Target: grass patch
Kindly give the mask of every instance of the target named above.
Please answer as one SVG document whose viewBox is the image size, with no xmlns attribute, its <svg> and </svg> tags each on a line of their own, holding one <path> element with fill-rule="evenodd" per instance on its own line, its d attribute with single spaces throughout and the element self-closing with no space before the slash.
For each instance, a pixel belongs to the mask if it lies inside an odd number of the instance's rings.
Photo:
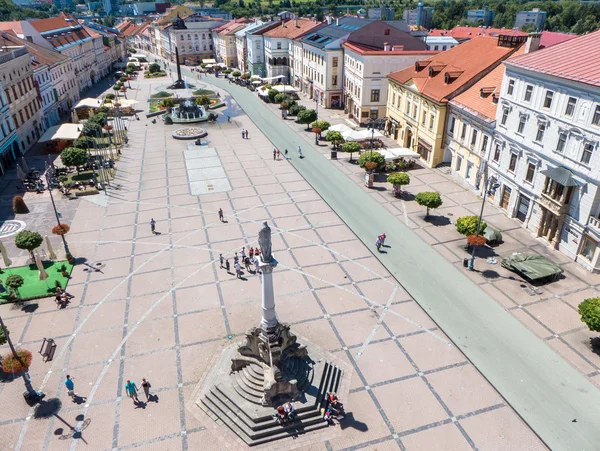
<svg viewBox="0 0 600 451">
<path fill-rule="evenodd" d="M 195 91 L 194 90 L 193 95 L 198 96 L 206 95 L 207 96 L 215 95 L 216 94 L 214 91 L 205 89 L 199 89 Z"/>
<path fill-rule="evenodd" d="M 69 276 L 74 266 L 66 261 L 44 261 L 43 266 L 49 276 L 46 280 L 39 280 L 39 271 L 36 265 L 31 265 L 12 268 L 4 268 L 0 273 L 3 283 L 9 275 L 19 275 L 24 279 L 24 283 L 19 290 L 20 300 L 24 300 L 48 297 L 54 296 L 55 290 L 55 282 L 57 279 L 65 290 L 69 281 L 69 277 L 63 277 L 60 269 L 64 263 Z M 8 290 L 0 295 L 0 303 L 4 303 L 11 302 Z"/>
<path fill-rule="evenodd" d="M 161 103 L 159 102 L 150 102 L 149 105 L 149 113 L 154 113 L 160 111 L 165 111 L 165 109 L 164 108 L 160 108 L 159 104 Z"/>
<path fill-rule="evenodd" d="M 161 99 L 168 98 L 173 96 L 173 94 L 165 91 L 161 91 L 157 93 L 150 96 L 150 98 L 155 99 Z"/>
<path fill-rule="evenodd" d="M 144 78 L 155 78 L 166 77 L 167 75 L 167 73 L 162 71 L 158 71 L 160 72 L 144 74 Z"/>
<path fill-rule="evenodd" d="M 93 170 L 87 170 L 85 171 L 81 171 L 78 175 L 76 172 L 67 174 L 67 179 L 66 184 L 73 183 L 83 183 L 85 184 L 94 179 Z M 101 174 L 99 169 L 96 172 L 96 177 L 99 182 L 102 178 L 102 174 L 107 172 L 111 180 L 114 176 L 115 170 L 107 168 Z"/>
</svg>

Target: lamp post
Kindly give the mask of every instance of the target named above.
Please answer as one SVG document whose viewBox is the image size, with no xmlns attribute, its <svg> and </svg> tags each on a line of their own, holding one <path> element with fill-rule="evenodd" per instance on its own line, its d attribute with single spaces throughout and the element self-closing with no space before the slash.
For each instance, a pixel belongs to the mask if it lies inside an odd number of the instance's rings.
<svg viewBox="0 0 600 451">
<path fill-rule="evenodd" d="M 61 225 L 59 213 L 58 214 L 53 196 L 52 191 L 50 180 L 54 176 L 55 172 L 53 167 L 49 167 L 46 162 L 46 167 L 45 176 L 48 188 L 50 195 L 51 201 L 57 222 L 57 225 L 60 226 Z M 61 236 L 67 258 L 68 260 L 71 255 L 64 233 L 59 236 Z"/>
<path fill-rule="evenodd" d="M 495 181 L 497 180 L 493 177 L 486 181 L 484 185 L 485 188 L 479 217 L 478 218 L 476 232 L 476 236 L 479 236 L 482 219 L 485 203 L 486 197 L 495 194 L 496 190 L 501 185 Z M 474 269 L 475 251 L 477 246 L 473 246 L 471 258 L 470 257 L 468 264 L 468 270 L 473 271 Z"/>
<path fill-rule="evenodd" d="M 371 118 L 369 122 L 368 128 L 371 132 L 370 152 L 370 158 L 372 162 L 373 146 L 374 136 L 375 128 L 375 124 L 373 120 Z"/>
<path fill-rule="evenodd" d="M 27 392 L 23 394 L 28 405 L 32 406 L 43 399 L 45 396 L 45 394 L 41 392 L 37 392 L 33 387 L 31 383 L 31 378 L 27 369 L 26 368 L 22 375 Z M 10 338 L 9 333 L 5 326 L 1 317 L 0 318 L 0 327 L 2 330 L 13 355 L 14 358 L 20 361 L 21 360 L 16 351 Z"/>
</svg>

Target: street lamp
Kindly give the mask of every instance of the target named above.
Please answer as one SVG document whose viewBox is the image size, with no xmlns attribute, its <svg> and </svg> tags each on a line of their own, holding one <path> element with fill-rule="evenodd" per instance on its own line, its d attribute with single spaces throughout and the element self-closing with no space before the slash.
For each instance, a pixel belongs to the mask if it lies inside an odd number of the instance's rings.
<svg viewBox="0 0 600 451">
<path fill-rule="evenodd" d="M 485 189 L 484 194 L 482 199 L 482 203 L 479 217 L 477 223 L 476 236 L 479 236 L 481 223 L 484 210 L 485 203 L 486 197 L 494 195 L 496 191 L 500 185 L 493 176 L 484 185 Z M 468 270 L 473 271 L 474 269 L 475 251 L 477 246 L 473 246 L 471 258 L 470 257 L 468 264 Z"/>
<path fill-rule="evenodd" d="M 370 152 L 370 158 L 372 162 L 373 147 L 374 137 L 375 127 L 375 123 L 372 118 L 369 121 L 368 127 L 367 127 L 371 132 Z"/>
<path fill-rule="evenodd" d="M 46 167 L 45 176 L 48 188 L 50 195 L 53 208 L 57 222 L 58 226 L 62 226 L 61 225 L 59 214 L 56 208 L 55 202 L 53 197 L 51 185 L 51 179 L 55 174 L 53 166 L 49 166 L 46 162 Z M 67 259 L 69 259 L 71 255 L 65 236 L 65 234 L 60 234 L 62 239 Z"/>
</svg>

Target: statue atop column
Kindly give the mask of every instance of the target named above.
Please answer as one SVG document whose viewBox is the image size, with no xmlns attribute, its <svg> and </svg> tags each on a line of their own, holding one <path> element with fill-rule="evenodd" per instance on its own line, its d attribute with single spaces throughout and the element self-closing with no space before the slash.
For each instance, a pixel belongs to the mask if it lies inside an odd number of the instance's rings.
<svg viewBox="0 0 600 451">
<path fill-rule="evenodd" d="M 259 232 L 259 236 L 258 240 L 261 252 L 261 258 L 264 263 L 269 263 L 272 258 L 272 253 L 271 230 L 266 221 L 265 221 L 262 228 Z"/>
</svg>

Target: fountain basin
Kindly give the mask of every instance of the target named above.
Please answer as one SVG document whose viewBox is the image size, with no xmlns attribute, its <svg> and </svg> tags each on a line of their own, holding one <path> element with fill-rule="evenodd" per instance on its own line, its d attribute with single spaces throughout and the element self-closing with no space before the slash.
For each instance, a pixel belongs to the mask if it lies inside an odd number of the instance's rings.
<svg viewBox="0 0 600 451">
<path fill-rule="evenodd" d="M 176 139 L 183 140 L 191 140 L 205 137 L 209 134 L 204 129 L 197 127 L 190 127 L 186 128 L 181 128 L 176 130 L 172 132 L 172 136 Z"/>
</svg>

